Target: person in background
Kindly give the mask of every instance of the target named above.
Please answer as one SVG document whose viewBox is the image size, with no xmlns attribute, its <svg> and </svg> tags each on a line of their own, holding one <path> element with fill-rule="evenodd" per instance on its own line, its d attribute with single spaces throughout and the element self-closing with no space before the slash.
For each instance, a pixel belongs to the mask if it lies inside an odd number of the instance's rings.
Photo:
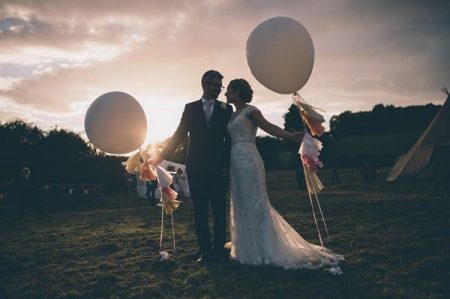
<svg viewBox="0 0 450 299">
<path fill-rule="evenodd" d="M 16 181 L 16 190 L 18 210 L 18 215 L 20 219 L 24 219 L 26 206 L 32 207 L 35 211 L 39 212 L 41 216 L 45 215 L 44 209 L 42 208 L 37 200 L 35 192 L 35 187 L 32 181 L 31 176 L 31 171 L 29 167 L 23 167 Z"/>
<path fill-rule="evenodd" d="M 158 186 L 158 180 L 156 179 L 148 181 L 147 179 L 146 184 L 146 196 L 148 200 L 150 205 L 154 205 L 156 204 L 155 191 Z"/>
<path fill-rule="evenodd" d="M 182 169 L 180 168 L 178 168 L 175 175 L 174 180 L 176 184 L 176 190 L 180 199 L 185 199 L 187 194 L 185 194 L 186 186 L 186 177 Z"/>
</svg>

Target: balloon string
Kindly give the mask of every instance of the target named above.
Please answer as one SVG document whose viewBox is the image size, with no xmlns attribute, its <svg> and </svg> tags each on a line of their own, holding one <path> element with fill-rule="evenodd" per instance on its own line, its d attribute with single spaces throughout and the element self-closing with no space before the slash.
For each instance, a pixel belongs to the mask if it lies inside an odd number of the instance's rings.
<svg viewBox="0 0 450 299">
<path fill-rule="evenodd" d="M 307 172 L 306 167 L 303 163 L 305 178 L 305 179 L 307 182 L 308 194 L 310 202 L 312 209 L 312 211 L 316 226 L 318 234 L 318 235 L 322 248 L 324 248 L 324 245 L 321 236 L 320 231 L 315 213 L 315 211 L 312 198 L 311 195 L 310 188 L 312 188 L 312 190 L 315 194 L 315 189 Z"/>
<path fill-rule="evenodd" d="M 303 117 L 301 112 L 302 110 L 301 108 L 295 100 L 295 96 L 297 95 L 301 99 L 303 100 L 298 93 L 295 93 L 293 96 L 293 101 L 299 112 L 300 116 L 301 119 L 305 130 L 306 131 L 311 135 L 311 133 L 308 126 L 307 126 L 306 122 Z"/>
<path fill-rule="evenodd" d="M 320 111 L 325 112 L 325 110 L 321 108 L 315 107 L 307 103 L 301 96 L 298 92 L 297 92 L 293 94 L 293 100 L 296 105 L 300 111 L 301 109 L 302 111 L 301 107 L 300 107 L 296 104 L 295 97 L 298 97 L 303 103 L 308 104 L 312 108 Z"/>
<path fill-rule="evenodd" d="M 164 205 L 161 205 L 161 220 L 160 239 L 160 251 L 164 250 L 163 249 L 162 242 L 163 244 L 163 240 L 164 222 Z M 175 233 L 174 226 L 173 213 L 170 213 L 171 217 L 172 232 L 173 248 L 173 252 L 174 254 L 176 250 L 176 246 Z"/>
<path fill-rule="evenodd" d="M 162 205 L 161 210 L 161 222 L 160 239 L 160 251 L 162 251 L 163 250 L 162 245 L 163 236 L 164 224 L 164 208 Z"/>
<path fill-rule="evenodd" d="M 328 241 L 330 242 L 330 238 L 326 223 L 324 217 L 319 200 L 315 189 L 314 188 L 314 193 L 317 203 L 322 219 L 324 226 L 325 230 L 327 234 Z"/>
<path fill-rule="evenodd" d="M 172 230 L 173 246 L 173 251 L 175 254 L 176 246 L 175 237 L 174 224 L 173 217 L 173 213 L 171 213 Z"/>
<path fill-rule="evenodd" d="M 313 191 L 324 225 L 327 235 L 328 241 L 330 241 L 329 233 L 326 224 L 322 210 L 320 204 L 317 194 L 316 190 L 312 181 L 311 182 L 312 178 L 307 174 L 305 163 L 304 165 L 303 160 L 302 163 L 308 190 L 308 194 L 310 201 L 310 202 L 312 209 L 313 215 L 318 233 L 319 239 L 322 246 L 323 248 L 324 246 L 321 236 L 320 231 L 320 230 L 318 225 L 314 207 L 313 202 L 310 191 Z M 297 92 L 293 94 L 293 99 L 294 103 L 301 112 L 301 107 L 296 103 L 295 98 L 296 96 L 300 98 L 304 103 L 305 101 Z M 304 126 L 305 130 L 309 129 L 303 117 L 300 112 L 300 117 Z"/>
</svg>

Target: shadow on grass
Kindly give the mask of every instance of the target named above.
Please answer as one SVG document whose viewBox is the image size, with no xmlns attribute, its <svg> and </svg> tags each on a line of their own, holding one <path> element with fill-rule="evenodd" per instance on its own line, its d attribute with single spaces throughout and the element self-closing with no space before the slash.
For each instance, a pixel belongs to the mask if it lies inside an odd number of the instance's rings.
<svg viewBox="0 0 450 299">
<path fill-rule="evenodd" d="M 447 187 L 423 184 L 419 186 L 406 182 L 393 185 L 379 182 L 369 186 L 352 182 L 327 189 L 319 195 L 331 237 L 327 247 L 347 257 L 342 266 L 344 275 L 334 276 L 323 270 L 286 270 L 274 267 L 243 266 L 234 262 L 201 266 L 195 262 L 197 249 L 193 223 L 192 205 L 184 204 L 174 215 L 178 251 L 168 261 L 159 261 L 160 212 L 158 208 L 141 205 L 117 208 L 107 207 L 66 212 L 60 211 L 53 213 L 45 220 L 32 215 L 24 221 L 12 219 L 0 220 L 0 298 L 146 298 L 444 298 L 448 297 L 448 246 L 450 239 L 448 232 L 450 208 Z M 313 243 L 319 243 L 306 192 L 295 190 L 295 183 L 289 185 L 288 180 L 295 182 L 295 174 L 288 172 L 277 172 L 268 176 L 269 194 L 272 204 L 305 239 Z M 164 238 L 164 245 L 170 252 L 172 244 L 169 223 Z"/>
</svg>

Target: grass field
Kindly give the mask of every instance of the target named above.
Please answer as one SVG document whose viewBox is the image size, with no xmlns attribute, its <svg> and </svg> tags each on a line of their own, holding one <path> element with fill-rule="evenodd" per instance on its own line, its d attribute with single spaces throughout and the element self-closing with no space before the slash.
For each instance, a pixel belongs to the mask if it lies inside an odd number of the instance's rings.
<svg viewBox="0 0 450 299">
<path fill-rule="evenodd" d="M 3 213 L 0 222 L 0 297 L 13 298 L 317 298 L 450 298 L 450 236 L 448 227 L 450 223 L 450 186 L 431 182 L 413 182 L 387 183 L 381 180 L 368 184 L 362 183 L 354 171 L 340 172 L 342 183 L 327 188 L 319 195 L 332 240 L 326 246 L 345 256 L 346 260 L 342 265 L 344 275 L 334 276 L 322 270 L 288 270 L 272 267 L 253 267 L 230 263 L 202 266 L 195 263 L 196 251 L 192 205 L 187 203 L 174 213 L 178 252 L 166 261 L 160 261 L 159 251 L 160 209 L 135 202 L 127 207 L 120 206 L 118 197 L 104 198 L 101 204 L 84 205 L 80 208 L 56 209 L 44 218 L 28 213 L 26 220 L 21 221 Z M 306 192 L 296 190 L 294 172 L 280 172 L 267 173 L 269 194 L 272 204 L 303 237 L 312 243 L 319 243 Z M 164 244 L 170 249 L 171 239 L 167 233 Z M 325 172 L 320 175 L 326 184 L 329 173 Z"/>
</svg>

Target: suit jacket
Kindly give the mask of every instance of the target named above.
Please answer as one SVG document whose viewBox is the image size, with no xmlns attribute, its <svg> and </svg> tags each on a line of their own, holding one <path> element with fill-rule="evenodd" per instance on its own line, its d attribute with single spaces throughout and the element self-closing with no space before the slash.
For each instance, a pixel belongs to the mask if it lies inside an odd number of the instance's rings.
<svg viewBox="0 0 450 299">
<path fill-rule="evenodd" d="M 188 174 L 215 173 L 221 173 L 224 168 L 228 167 L 231 145 L 230 139 L 226 127 L 233 111 L 231 106 L 220 101 L 216 101 L 211 118 L 209 128 L 206 123 L 206 118 L 204 113 L 202 99 L 186 104 L 178 127 L 167 145 L 161 154 L 164 159 L 168 159 L 175 150 L 178 145 L 185 140 L 186 136 L 189 135 L 189 142 L 186 165 L 186 171 Z"/>
</svg>

